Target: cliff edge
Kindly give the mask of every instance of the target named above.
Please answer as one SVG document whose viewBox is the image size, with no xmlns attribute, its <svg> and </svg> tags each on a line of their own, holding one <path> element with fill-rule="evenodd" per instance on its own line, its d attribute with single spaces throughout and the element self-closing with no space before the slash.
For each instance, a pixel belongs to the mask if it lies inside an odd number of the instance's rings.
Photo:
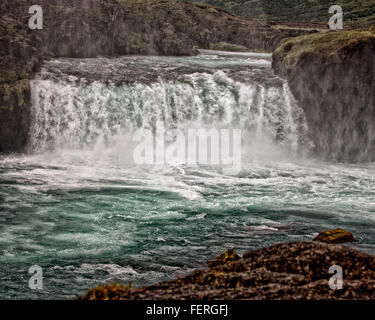
<svg viewBox="0 0 375 320">
<path fill-rule="evenodd" d="M 273 68 L 279 76 L 288 79 L 291 90 L 306 114 L 311 137 L 315 145 L 315 153 L 325 159 L 346 162 L 370 162 L 375 161 L 375 64 L 375 27 L 364 29 L 358 29 L 349 31 L 329 32 L 303 36 L 285 40 L 273 54 Z"/>
</svg>

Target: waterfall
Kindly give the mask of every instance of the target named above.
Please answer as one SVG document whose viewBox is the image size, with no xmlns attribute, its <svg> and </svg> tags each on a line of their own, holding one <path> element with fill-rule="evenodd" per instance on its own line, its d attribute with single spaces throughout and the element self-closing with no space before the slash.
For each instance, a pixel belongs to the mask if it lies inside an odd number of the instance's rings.
<svg viewBox="0 0 375 320">
<path fill-rule="evenodd" d="M 131 132 L 138 128 L 154 128 L 157 121 L 163 121 L 167 129 L 182 128 L 190 125 L 210 127 L 224 126 L 241 129 L 244 133 L 247 141 L 256 142 L 260 146 L 265 144 L 281 145 L 294 153 L 303 146 L 309 146 L 308 131 L 303 112 L 296 103 L 285 81 L 275 77 L 270 81 L 259 80 L 255 81 L 246 81 L 236 80 L 232 74 L 217 69 L 212 72 L 203 71 L 186 73 L 181 77 L 173 79 L 160 78 L 151 82 L 116 82 L 99 79 L 89 81 L 69 75 L 56 77 L 57 71 L 52 75 L 44 69 L 41 76 L 31 81 L 33 119 L 31 128 L 29 149 L 34 152 L 59 148 L 77 149 L 94 145 L 98 140 L 110 142 L 113 138 L 124 132 Z"/>
</svg>

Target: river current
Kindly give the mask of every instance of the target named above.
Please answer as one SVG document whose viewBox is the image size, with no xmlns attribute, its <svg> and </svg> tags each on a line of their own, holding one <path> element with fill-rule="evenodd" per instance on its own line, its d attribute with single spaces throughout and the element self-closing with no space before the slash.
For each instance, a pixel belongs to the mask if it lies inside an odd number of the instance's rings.
<svg viewBox="0 0 375 320">
<path fill-rule="evenodd" d="M 102 283 L 131 283 L 135 286 L 147 285 L 189 273 L 228 248 L 235 248 L 239 253 L 281 242 L 310 240 L 323 229 L 341 227 L 352 232 L 358 241 L 350 246 L 375 255 L 375 163 L 347 164 L 323 162 L 314 158 L 304 113 L 293 97 L 286 82 L 273 74 L 270 54 L 201 51 L 197 57 L 154 57 L 132 56 L 109 59 L 57 59 L 46 62 L 41 72 L 31 81 L 32 95 L 32 122 L 28 147 L 25 154 L 0 155 L 0 299 L 71 299 Z M 169 130 L 192 128 L 219 129 L 240 129 L 242 133 L 241 168 L 232 174 L 218 165 L 177 163 L 142 165 L 133 162 L 134 132 L 141 127 L 154 132 L 158 120 Z M 39 265 L 43 272 L 43 290 L 29 289 L 29 267 Z"/>
</svg>

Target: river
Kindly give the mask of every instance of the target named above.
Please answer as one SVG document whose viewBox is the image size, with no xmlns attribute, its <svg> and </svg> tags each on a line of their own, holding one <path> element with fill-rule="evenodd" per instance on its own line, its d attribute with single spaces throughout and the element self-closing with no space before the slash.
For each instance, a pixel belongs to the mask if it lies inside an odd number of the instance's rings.
<svg viewBox="0 0 375 320">
<path fill-rule="evenodd" d="M 147 285 L 189 273 L 228 248 L 233 248 L 241 252 L 282 242 L 310 240 L 323 229 L 342 227 L 352 232 L 358 241 L 352 246 L 364 252 L 375 254 L 375 163 L 349 164 L 324 162 L 315 158 L 311 152 L 313 145 L 308 136 L 308 128 L 304 114 L 293 97 L 285 81 L 275 76 L 271 67 L 271 54 L 201 51 L 200 55 L 193 57 L 173 57 L 131 56 L 114 58 L 78 59 L 57 59 L 46 62 L 42 70 L 31 82 L 33 115 L 28 148 L 24 154 L 2 155 L 0 161 L 0 299 L 71 299 L 102 283 L 131 283 L 135 286 Z M 147 165 L 134 163 L 134 132 L 141 127 L 154 132 L 158 120 L 168 130 L 200 128 L 221 130 L 225 128 L 241 130 L 241 167 L 232 174 L 219 165 L 178 163 Z M 30 290 L 28 268 L 33 265 L 39 265 L 43 271 L 43 290 Z"/>
</svg>

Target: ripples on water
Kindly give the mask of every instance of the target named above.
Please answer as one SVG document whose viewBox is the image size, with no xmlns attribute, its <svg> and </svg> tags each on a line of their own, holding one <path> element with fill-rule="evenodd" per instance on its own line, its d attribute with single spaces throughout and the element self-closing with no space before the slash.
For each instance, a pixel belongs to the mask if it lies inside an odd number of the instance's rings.
<svg viewBox="0 0 375 320">
<path fill-rule="evenodd" d="M 365 252 L 375 254 L 375 235 L 373 229 L 375 214 L 375 164 L 348 165 L 319 162 L 297 151 L 308 146 L 303 119 L 284 82 L 273 75 L 270 66 L 270 56 L 253 54 L 243 55 L 203 52 L 201 57 L 185 58 L 133 57 L 113 59 L 62 59 L 49 62 L 32 84 L 35 117 L 31 133 L 30 154 L 3 156 L 0 161 L 0 298 L 72 298 L 98 284 L 116 282 L 144 285 L 186 274 L 229 247 L 242 252 L 280 242 L 310 240 L 317 232 L 334 227 L 342 227 L 351 231 L 359 241 L 354 246 Z M 237 175 L 224 175 L 219 168 L 206 166 L 193 167 L 185 166 L 140 167 L 129 162 L 129 151 L 123 141 L 128 136 L 123 130 L 133 126 L 151 126 L 158 116 L 171 126 L 181 126 L 188 121 L 216 125 L 224 123 L 243 128 L 246 132 L 242 169 Z M 28 289 L 28 268 L 36 263 L 44 270 L 44 289 L 39 292 Z M 278 140 L 275 132 L 282 133 L 283 141 Z M 132 81 L 128 76 L 137 73 L 137 78 Z"/>
</svg>

